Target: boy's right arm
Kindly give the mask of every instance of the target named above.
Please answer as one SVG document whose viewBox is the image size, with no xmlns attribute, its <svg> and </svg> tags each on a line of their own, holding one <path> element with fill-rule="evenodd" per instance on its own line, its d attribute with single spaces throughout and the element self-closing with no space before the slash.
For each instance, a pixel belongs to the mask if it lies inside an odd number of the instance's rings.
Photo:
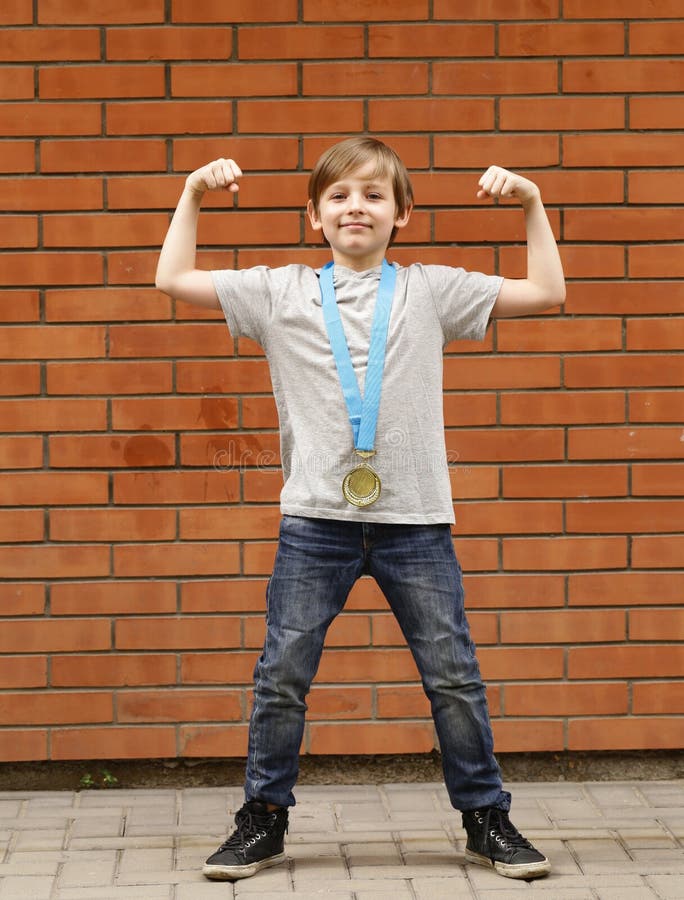
<svg viewBox="0 0 684 900">
<path fill-rule="evenodd" d="M 219 159 L 197 170 L 189 175 L 163 244 L 157 268 L 155 282 L 157 288 L 176 299 L 206 307 L 219 309 L 220 305 L 210 272 L 196 268 L 196 250 L 197 224 L 202 197 L 206 190 L 227 190 L 235 193 L 238 189 L 238 179 L 243 175 L 238 165 L 231 159 Z"/>
</svg>

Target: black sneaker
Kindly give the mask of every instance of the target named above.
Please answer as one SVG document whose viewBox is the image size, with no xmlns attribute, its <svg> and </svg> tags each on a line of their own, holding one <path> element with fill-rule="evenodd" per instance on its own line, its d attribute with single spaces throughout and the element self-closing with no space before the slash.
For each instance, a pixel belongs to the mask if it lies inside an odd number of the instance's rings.
<svg viewBox="0 0 684 900">
<path fill-rule="evenodd" d="M 521 879 L 530 879 L 544 876 L 550 872 L 550 862 L 524 838 L 510 821 L 506 811 L 492 807 L 462 813 L 463 825 L 468 835 L 465 853 L 466 861 L 492 868 L 505 877 Z"/>
<path fill-rule="evenodd" d="M 235 817 L 236 829 L 218 849 L 207 860 L 203 868 L 203 874 L 208 878 L 214 880 L 234 880 L 252 876 L 262 869 L 285 862 L 284 838 L 288 823 L 288 809 L 282 808 L 269 812 L 266 804 L 254 799 L 244 804 Z"/>
</svg>

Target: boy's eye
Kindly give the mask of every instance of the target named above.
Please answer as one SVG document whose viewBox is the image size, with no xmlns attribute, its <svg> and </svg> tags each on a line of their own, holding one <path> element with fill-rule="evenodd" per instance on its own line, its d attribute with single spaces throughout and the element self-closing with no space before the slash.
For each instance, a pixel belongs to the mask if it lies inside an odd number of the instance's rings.
<svg viewBox="0 0 684 900">
<path fill-rule="evenodd" d="M 368 197 L 369 199 L 374 200 L 378 200 L 382 199 L 382 195 L 376 192 L 369 192 Z"/>
</svg>

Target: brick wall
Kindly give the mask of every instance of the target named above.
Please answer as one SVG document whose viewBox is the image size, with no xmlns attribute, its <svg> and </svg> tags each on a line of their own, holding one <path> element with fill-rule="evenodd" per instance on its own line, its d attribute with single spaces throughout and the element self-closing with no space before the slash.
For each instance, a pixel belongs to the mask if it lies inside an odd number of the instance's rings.
<svg viewBox="0 0 684 900">
<path fill-rule="evenodd" d="M 570 280 L 564 313 L 496 323 L 483 345 L 452 344 L 445 363 L 447 437 L 458 513 L 456 544 L 466 572 L 468 605 L 490 697 L 499 752 L 680 747 L 684 706 L 682 635 L 684 296 L 683 226 L 684 26 L 682 0 L 346 0 L 138 0 L 133 4 L 94 0 L 11 0 L 0 7 L 0 558 L 0 760 L 243 755 L 251 673 L 263 634 L 264 588 L 274 555 L 280 482 L 276 417 L 266 363 L 257 345 L 232 339 L 219 316 L 171 302 L 152 287 L 159 247 L 186 173 L 217 155 L 233 155 L 247 172 L 234 211 L 229 197 L 209 197 L 200 223 L 201 264 L 226 267 L 326 259 L 302 216 L 307 172 L 320 151 L 341 136 L 368 131 L 383 136 L 403 155 L 414 176 L 418 207 L 391 256 L 520 275 L 524 262 L 522 214 L 511 205 L 495 209 L 474 199 L 476 179 L 492 161 L 528 173 L 540 182 Z M 376 586 L 363 580 L 333 628 L 311 701 L 304 750 L 313 754 L 429 751 L 434 734 L 412 661 Z"/>
</svg>

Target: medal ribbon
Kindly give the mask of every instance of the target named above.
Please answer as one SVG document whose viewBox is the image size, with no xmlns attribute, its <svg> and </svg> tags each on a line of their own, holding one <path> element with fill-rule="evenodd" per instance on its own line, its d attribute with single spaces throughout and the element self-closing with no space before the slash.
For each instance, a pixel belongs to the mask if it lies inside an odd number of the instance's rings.
<svg viewBox="0 0 684 900">
<path fill-rule="evenodd" d="M 396 278 L 396 269 L 383 259 L 381 275 L 372 324 L 363 400 L 361 395 L 336 301 L 333 277 L 334 262 L 327 263 L 320 272 L 320 282 L 324 319 L 332 351 L 335 361 L 353 432 L 355 450 L 372 451 L 374 447 L 383 375 L 388 328 Z"/>
</svg>

